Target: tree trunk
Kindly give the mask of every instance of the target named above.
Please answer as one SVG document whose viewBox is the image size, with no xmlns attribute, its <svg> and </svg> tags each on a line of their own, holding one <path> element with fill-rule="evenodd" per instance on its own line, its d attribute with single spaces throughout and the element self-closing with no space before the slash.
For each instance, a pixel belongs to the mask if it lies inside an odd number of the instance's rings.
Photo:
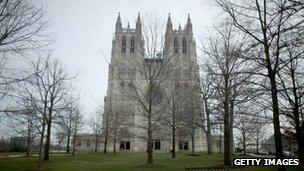
<svg viewBox="0 0 304 171">
<path fill-rule="evenodd" d="M 256 154 L 259 154 L 259 132 L 257 132 L 256 143 Z"/>
<path fill-rule="evenodd" d="M 175 148 L 176 144 L 175 135 L 175 127 L 172 131 L 172 153 L 171 151 L 172 155 L 172 158 L 176 158 L 176 148 L 175 150 L 176 146 Z"/>
<path fill-rule="evenodd" d="M 103 153 L 107 153 L 107 146 L 108 140 L 108 136 L 105 136 L 104 144 L 104 148 Z"/>
<path fill-rule="evenodd" d="M 41 134 L 41 136 L 39 144 L 39 155 L 38 168 L 40 169 L 42 165 L 42 159 L 43 145 L 44 136 L 45 128 L 45 121 L 43 121 L 42 129 Z"/>
<path fill-rule="evenodd" d="M 98 150 L 98 134 L 96 134 L 95 137 L 95 145 L 94 152 L 97 152 Z"/>
<path fill-rule="evenodd" d="M 73 145 L 72 154 L 74 157 L 76 148 L 76 144 L 77 138 L 76 140 L 77 136 L 76 138 L 77 133 L 76 129 L 73 136 Z"/>
<path fill-rule="evenodd" d="M 206 99 L 204 101 L 205 107 L 207 126 L 206 124 L 207 128 L 206 132 L 207 140 L 207 154 L 212 154 L 212 140 L 211 129 L 210 114 L 208 106 L 208 103 Z"/>
<path fill-rule="evenodd" d="M 114 130 L 113 141 L 113 154 L 116 154 L 116 130 Z"/>
<path fill-rule="evenodd" d="M 295 121 L 296 133 L 298 149 L 299 161 L 299 163 L 302 167 L 304 164 L 304 148 L 303 143 L 304 145 L 304 139 L 303 135 L 304 131 L 301 128 L 299 118 L 300 117 L 299 114 L 299 108 L 297 102 L 296 105 L 294 108 L 294 115 Z"/>
<path fill-rule="evenodd" d="M 147 148 L 148 155 L 147 164 L 153 164 L 153 154 L 152 143 L 153 145 L 152 136 L 152 130 L 151 119 L 149 116 L 148 121 L 149 119 L 148 124 L 148 150 Z M 150 114 L 151 116 L 151 113 Z"/>
<path fill-rule="evenodd" d="M 272 99 L 273 117 L 274 132 L 275 142 L 275 146 L 276 154 L 275 152 L 276 159 L 282 159 L 284 158 L 283 154 L 283 150 L 281 134 L 280 128 L 280 120 L 278 100 L 276 80 L 275 75 L 272 71 L 271 68 L 268 68 L 268 73 L 271 85 L 271 95 Z M 287 169 L 283 166 L 278 166 L 278 170 L 280 171 L 284 171 Z"/>
<path fill-rule="evenodd" d="M 302 166 L 304 166 L 304 145 L 303 147 L 304 141 L 304 135 L 303 137 L 304 132 L 303 127 L 301 130 L 300 115 L 300 107 L 299 105 L 301 101 L 299 100 L 301 100 L 298 96 L 296 81 L 295 74 L 294 70 L 291 70 L 291 74 L 293 89 L 293 94 L 295 102 L 294 105 L 293 109 L 294 121 L 295 125 L 298 149 L 299 163 Z M 289 144 L 291 144 L 290 142 Z"/>
<path fill-rule="evenodd" d="M 28 125 L 27 140 L 27 144 L 26 153 L 26 157 L 29 157 L 30 156 L 31 148 L 31 130 L 32 132 L 31 127 L 31 122 L 29 118 L 28 120 Z"/>
<path fill-rule="evenodd" d="M 235 152 L 234 141 L 233 134 L 234 130 L 233 132 L 234 122 L 234 100 L 231 100 L 230 103 L 229 119 L 230 135 L 229 133 L 230 137 L 229 139 L 230 141 L 230 154 L 234 154 Z"/>
<path fill-rule="evenodd" d="M 30 154 L 31 150 L 31 140 L 29 137 L 27 140 L 26 156 L 27 157 L 28 157 L 32 154 Z"/>
<path fill-rule="evenodd" d="M 244 152 L 242 153 L 246 156 L 247 155 L 246 150 L 246 145 L 244 145 L 243 150 Z"/>
<path fill-rule="evenodd" d="M 247 130 L 243 130 L 243 138 L 242 136 L 243 140 L 243 154 L 246 155 L 246 134 L 245 136 L 246 132 L 245 131 Z"/>
<path fill-rule="evenodd" d="M 47 131 L 46 140 L 44 152 L 44 156 L 43 160 L 48 161 L 49 159 L 50 144 L 51 128 L 51 118 L 49 122 L 47 122 Z"/>
<path fill-rule="evenodd" d="M 224 165 L 226 165 L 230 166 L 231 164 L 231 145 L 230 147 L 231 139 L 230 141 L 231 135 L 231 128 L 230 124 L 231 119 L 229 115 L 230 114 L 229 105 L 229 96 L 228 79 L 226 75 L 225 78 L 225 90 L 224 107 Z"/>
<path fill-rule="evenodd" d="M 70 153 L 70 133 L 71 135 L 70 131 L 68 131 L 67 140 L 66 153 Z"/>
<path fill-rule="evenodd" d="M 192 145 L 191 150 L 191 155 L 195 155 L 195 141 L 194 143 L 195 139 L 195 129 L 193 127 L 195 126 L 192 126 L 191 135 L 191 147 Z"/>
<path fill-rule="evenodd" d="M 222 136 L 220 134 L 219 143 L 219 153 L 222 153 Z"/>
<path fill-rule="evenodd" d="M 226 165 L 230 166 L 231 164 L 230 147 L 230 129 L 229 124 L 228 113 L 224 114 L 224 165 Z"/>
<path fill-rule="evenodd" d="M 277 90 L 277 88 L 275 76 L 272 72 L 273 71 L 269 71 L 269 75 L 271 86 L 272 105 L 273 111 L 273 118 L 274 132 L 275 140 L 276 158 L 279 159 L 283 159 L 283 152 L 281 135 L 280 126 L 279 112 Z"/>
<path fill-rule="evenodd" d="M 296 132 L 297 140 L 298 150 L 299 160 L 299 164 L 302 166 L 304 166 L 304 145 L 303 147 L 304 142 L 304 138 L 302 129 L 298 126 L 297 125 Z"/>
<path fill-rule="evenodd" d="M 109 120 L 107 115 L 108 115 L 107 113 L 106 118 L 106 122 L 105 127 L 106 125 L 105 131 L 104 144 L 104 148 L 103 153 L 107 153 L 107 149 L 108 139 L 108 128 L 109 122 L 108 124 L 109 121 L 107 120 Z"/>
</svg>

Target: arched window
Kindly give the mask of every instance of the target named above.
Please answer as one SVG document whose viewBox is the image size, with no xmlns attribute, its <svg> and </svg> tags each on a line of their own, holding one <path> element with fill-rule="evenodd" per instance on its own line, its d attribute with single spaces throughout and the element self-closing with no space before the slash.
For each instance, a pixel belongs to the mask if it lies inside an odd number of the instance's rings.
<svg viewBox="0 0 304 171">
<path fill-rule="evenodd" d="M 125 53 L 126 51 L 126 36 L 123 36 L 122 39 L 122 53 Z"/>
<path fill-rule="evenodd" d="M 176 36 L 174 39 L 173 45 L 174 47 L 174 53 L 178 53 L 178 41 Z"/>
<path fill-rule="evenodd" d="M 133 53 L 135 52 L 135 39 L 132 35 L 130 42 L 130 52 Z"/>
<path fill-rule="evenodd" d="M 182 49 L 183 53 L 187 53 L 187 43 L 185 38 L 183 38 L 182 43 Z"/>
</svg>

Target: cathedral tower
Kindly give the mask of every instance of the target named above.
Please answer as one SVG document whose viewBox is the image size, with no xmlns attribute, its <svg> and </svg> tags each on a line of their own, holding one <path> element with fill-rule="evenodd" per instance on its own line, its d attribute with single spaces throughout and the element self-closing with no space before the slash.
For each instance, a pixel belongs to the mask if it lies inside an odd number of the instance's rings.
<svg viewBox="0 0 304 171">
<path fill-rule="evenodd" d="M 118 137 L 116 146 L 117 150 L 146 151 L 147 142 L 138 136 L 146 131 L 137 126 L 145 122 L 140 116 L 140 112 L 135 101 L 130 99 L 129 83 L 126 80 L 131 77 L 136 81 L 133 83 L 142 86 L 146 86 L 142 76 L 134 68 L 136 65 L 145 64 L 150 60 L 145 60 L 145 56 L 144 41 L 142 27 L 142 20 L 139 13 L 135 23 L 135 28 L 131 28 L 129 23 L 124 27 L 119 13 L 118 13 L 113 40 L 112 41 L 111 62 L 109 65 L 109 70 L 107 96 L 105 99 L 105 112 L 109 112 L 113 114 L 116 112 L 122 113 L 129 117 L 123 120 L 128 123 L 123 126 L 122 134 Z M 186 112 L 184 117 L 191 117 L 191 114 L 202 112 L 200 102 L 201 102 L 197 79 L 198 73 L 196 46 L 193 34 L 193 29 L 191 19 L 189 14 L 185 26 L 180 25 L 175 30 L 169 13 L 165 33 L 164 47 L 161 61 L 166 58 L 172 58 L 178 62 L 173 64 L 177 67 L 172 71 L 174 74 L 174 84 L 177 83 L 185 90 L 189 91 L 188 93 L 191 97 L 191 102 L 187 102 L 187 108 L 192 108 Z M 195 141 L 195 151 L 206 151 L 206 141 L 202 139 L 204 136 L 200 127 L 195 130 L 195 139 L 190 139 L 191 135 L 186 134 L 180 137 L 177 144 L 177 148 L 181 151 L 186 151 L 191 149 L 190 144 Z M 153 139 L 154 150 L 171 151 L 170 140 L 170 136 L 163 136 L 168 130 L 164 127 L 159 134 L 155 133 Z M 110 142 L 109 146 L 109 150 L 114 147 Z M 142 63 L 137 62 L 142 58 Z M 161 86 L 169 85 L 167 83 Z"/>
</svg>

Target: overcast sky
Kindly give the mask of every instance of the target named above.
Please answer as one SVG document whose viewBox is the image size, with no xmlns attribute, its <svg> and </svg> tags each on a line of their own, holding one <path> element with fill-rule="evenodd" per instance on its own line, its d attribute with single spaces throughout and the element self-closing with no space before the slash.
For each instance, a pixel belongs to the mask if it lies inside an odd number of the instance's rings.
<svg viewBox="0 0 304 171">
<path fill-rule="evenodd" d="M 85 107 L 86 111 L 85 115 L 87 118 L 92 111 L 97 107 L 96 101 L 103 102 L 103 99 L 106 94 L 107 84 L 107 61 L 104 56 L 110 59 L 110 54 L 111 44 L 118 12 L 120 12 L 124 28 L 129 21 L 132 28 L 134 26 L 138 11 L 142 14 L 151 14 L 160 16 L 161 20 L 166 20 L 169 12 L 170 13 L 175 29 L 180 22 L 182 26 L 186 23 L 188 13 L 190 14 L 194 29 L 195 36 L 197 39 L 207 31 L 217 19 L 219 14 L 212 5 L 212 0 L 39 0 L 47 10 L 47 14 L 50 19 L 51 30 L 55 32 L 56 41 L 54 44 L 54 55 L 62 60 L 65 66 L 73 73 L 79 72 L 79 79 L 77 83 L 82 91 L 82 97 L 81 101 Z"/>
<path fill-rule="evenodd" d="M 208 31 L 219 19 L 220 13 L 217 7 L 213 6 L 214 0 L 31 0 L 34 2 L 45 7 L 50 26 L 50 32 L 54 32 L 56 40 L 52 46 L 53 50 L 53 56 L 60 59 L 71 74 L 78 73 L 77 86 L 81 88 L 82 95 L 81 102 L 84 107 L 84 116 L 86 120 L 97 107 L 97 102 L 102 103 L 107 90 L 107 85 L 108 61 L 110 61 L 110 53 L 113 35 L 118 12 L 120 12 L 122 20 L 123 27 L 126 27 L 129 21 L 131 28 L 135 28 L 135 23 L 138 13 L 156 16 L 159 16 L 161 21 L 166 21 L 169 13 L 170 13 L 174 28 L 177 29 L 179 22 L 183 27 L 186 23 L 188 14 L 190 14 L 193 26 L 194 34 L 199 47 L 199 37 L 208 35 Z M 0 136 L 11 136 L 16 134 L 3 125 L 0 128 Z M 91 130 L 84 130 L 85 133 Z"/>
<path fill-rule="evenodd" d="M 55 33 L 56 42 L 52 45 L 54 57 L 60 58 L 68 70 L 73 74 L 78 73 L 77 86 L 81 88 L 82 92 L 81 102 L 84 107 L 84 116 L 86 120 L 97 106 L 97 101 L 102 103 L 107 90 L 107 81 L 108 65 L 107 61 L 110 61 L 110 50 L 118 12 L 120 12 L 124 28 L 130 21 L 130 25 L 133 29 L 138 13 L 159 16 L 161 21 L 166 21 L 169 12 L 170 14 L 175 30 L 180 22 L 182 26 L 186 23 L 188 13 L 190 14 L 193 26 L 194 34 L 198 48 L 200 45 L 200 40 L 202 36 L 208 36 L 208 30 L 212 28 L 223 17 L 220 13 L 219 9 L 213 4 L 215 0 L 32 0 L 43 5 L 46 10 L 50 25 L 50 31 Z M 0 125 L 0 136 L 11 136 L 15 134 Z M 85 130 L 82 132 L 88 132 L 91 130 Z"/>
</svg>

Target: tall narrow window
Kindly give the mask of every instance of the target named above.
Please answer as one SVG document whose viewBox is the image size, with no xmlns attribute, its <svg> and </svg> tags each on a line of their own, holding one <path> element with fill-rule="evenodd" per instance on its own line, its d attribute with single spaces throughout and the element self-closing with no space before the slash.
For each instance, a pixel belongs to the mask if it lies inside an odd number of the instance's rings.
<svg viewBox="0 0 304 171">
<path fill-rule="evenodd" d="M 182 43 L 182 49 L 183 53 L 187 53 L 187 43 L 185 38 L 183 38 Z"/>
<path fill-rule="evenodd" d="M 135 39 L 132 35 L 130 43 L 130 52 L 133 53 L 135 52 Z"/>
<path fill-rule="evenodd" d="M 125 53 L 126 51 L 126 37 L 124 35 L 122 38 L 122 53 Z"/>
<path fill-rule="evenodd" d="M 178 53 L 178 42 L 177 37 L 175 37 L 173 43 L 174 49 L 174 53 Z"/>
</svg>

